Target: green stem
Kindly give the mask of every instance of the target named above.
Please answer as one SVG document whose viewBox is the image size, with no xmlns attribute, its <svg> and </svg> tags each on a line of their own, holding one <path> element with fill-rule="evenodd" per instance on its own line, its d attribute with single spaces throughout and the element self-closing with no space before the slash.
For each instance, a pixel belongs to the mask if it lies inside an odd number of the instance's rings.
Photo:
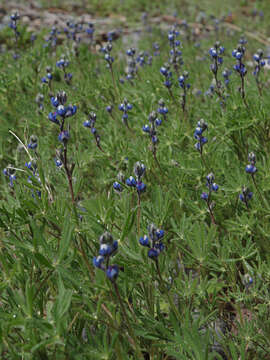
<svg viewBox="0 0 270 360">
<path fill-rule="evenodd" d="M 137 233 L 139 237 L 140 234 L 140 222 L 141 206 L 141 201 L 139 192 L 137 192 L 138 201 L 137 204 L 138 208 L 137 213 Z"/>
<path fill-rule="evenodd" d="M 126 311 L 125 307 L 120 294 L 119 289 L 116 283 L 117 282 L 112 282 L 117 298 L 118 298 L 122 314 L 126 323 L 130 337 L 131 337 L 132 343 L 135 349 L 135 351 L 138 357 L 135 358 L 143 360 L 144 358 L 138 345 L 136 339 L 136 337 L 130 324 Z"/>
<path fill-rule="evenodd" d="M 158 260 L 159 259 L 155 260 L 156 267 L 158 276 L 160 280 L 160 283 L 164 292 L 165 292 L 169 303 L 171 308 L 174 313 L 175 316 L 178 320 L 180 323 L 182 320 L 182 319 L 180 315 L 178 310 L 177 309 L 169 292 L 169 291 L 164 283 L 164 281 L 161 274 Z"/>
</svg>

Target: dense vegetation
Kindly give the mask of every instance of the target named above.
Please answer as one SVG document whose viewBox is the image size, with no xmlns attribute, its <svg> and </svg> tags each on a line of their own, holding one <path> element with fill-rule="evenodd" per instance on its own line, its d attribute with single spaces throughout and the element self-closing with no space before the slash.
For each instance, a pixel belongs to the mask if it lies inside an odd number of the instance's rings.
<svg viewBox="0 0 270 360">
<path fill-rule="evenodd" d="M 68 21 L 65 28 L 42 29 L 38 34 L 29 33 L 17 13 L 12 14 L 9 26 L 1 29 L 0 80 L 1 186 L 0 209 L 0 359 L 197 359 L 270 359 L 270 253 L 269 249 L 270 179 L 270 142 L 267 20 L 269 15 L 258 8 L 250 10 L 251 31 L 239 31 L 237 19 L 227 12 L 218 18 L 194 8 L 187 21 L 180 15 L 169 13 L 167 20 L 172 24 L 152 22 L 151 15 L 143 14 L 140 32 L 114 30 L 101 35 L 95 23 Z"/>
</svg>

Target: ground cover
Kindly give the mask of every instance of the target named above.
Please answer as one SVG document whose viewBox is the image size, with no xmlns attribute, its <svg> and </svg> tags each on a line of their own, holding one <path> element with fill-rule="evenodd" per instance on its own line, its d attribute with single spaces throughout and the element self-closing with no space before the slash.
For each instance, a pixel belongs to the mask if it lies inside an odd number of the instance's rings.
<svg viewBox="0 0 270 360">
<path fill-rule="evenodd" d="M 51 3 L 40 2 L 40 21 L 33 25 L 25 7 L 25 13 L 7 15 L 11 5 L 4 2 L 0 41 L 0 134 L 1 195 L 0 200 L 0 340 L 1 359 L 269 359 L 269 308 L 270 300 L 269 243 L 269 138 L 269 13 L 267 1 L 232 3 L 187 2 L 116 2 Z M 58 9 L 62 21 L 49 28 L 42 25 L 43 15 L 46 19 Z"/>
</svg>

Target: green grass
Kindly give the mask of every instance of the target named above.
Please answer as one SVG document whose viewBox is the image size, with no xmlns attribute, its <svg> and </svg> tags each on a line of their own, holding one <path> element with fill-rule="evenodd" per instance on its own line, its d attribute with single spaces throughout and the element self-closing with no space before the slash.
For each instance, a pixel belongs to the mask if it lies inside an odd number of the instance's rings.
<svg viewBox="0 0 270 360">
<path fill-rule="evenodd" d="M 269 201 L 269 92 L 268 70 L 262 70 L 263 96 L 259 96 L 252 68 L 247 66 L 248 72 L 245 79 L 247 108 L 239 94 L 240 78 L 233 71 L 228 88 L 221 88 L 227 96 L 225 109 L 216 94 L 211 97 L 205 95 L 212 81 L 208 51 L 218 38 L 226 49 L 222 68 L 232 69 L 235 62 L 231 55 L 242 32 L 228 33 L 222 25 L 219 32 L 205 32 L 197 39 L 188 41 L 186 32 L 180 35 L 184 64 L 179 71 L 188 70 L 191 87 L 187 95 L 186 115 L 181 108 L 181 92 L 173 66 L 173 99 L 163 84 L 160 68 L 168 60 L 169 48 L 167 35 L 157 24 L 151 33 L 143 32 L 135 48 L 153 53 L 152 42 L 160 43 L 160 56 L 153 57 L 153 63 L 140 68 L 133 82 L 120 83 L 119 79 L 125 76 L 126 58 L 121 38 L 113 42 L 115 88 L 110 71 L 106 67 L 103 54 L 93 51 L 87 43 L 79 44 L 79 56 L 74 55 L 71 41 L 63 40 L 55 50 L 43 46 L 48 29 L 43 29 L 33 47 L 24 28 L 16 47 L 11 29 L 4 29 L 0 35 L 9 50 L 1 54 L 0 95 L 0 164 L 2 169 L 10 165 L 17 169 L 14 187 L 10 187 L 8 178 L 1 172 L 0 220 L 0 359 L 139 359 L 142 352 L 145 359 L 157 360 L 188 359 L 223 359 L 217 350 L 222 348 L 224 359 L 269 359 L 270 345 L 269 306 L 270 302 Z M 75 199 L 72 203 L 65 169 L 55 167 L 54 158 L 63 145 L 58 141 L 59 128 L 48 119 L 48 113 L 55 110 L 50 102 L 50 90 L 54 95 L 63 89 L 67 95 L 67 104 L 78 105 L 77 113 L 65 121 L 70 127 L 70 137 L 67 147 L 68 164 L 75 163 L 72 179 Z M 118 264 L 121 269 L 115 283 L 108 280 L 105 273 L 91 264 L 99 249 L 99 237 L 106 231 L 111 232 L 115 240 L 119 240 L 119 248 L 110 264 Z M 117 12 L 133 19 L 140 18 L 140 11 L 165 12 L 167 3 L 159 7 L 158 2 L 124 2 L 117 8 L 118 1 L 89 3 L 95 13 Z M 247 30 L 267 35 L 268 10 L 260 23 L 257 17 L 246 29 L 242 11 L 245 3 L 225 7 L 206 7 L 210 2 L 202 1 L 199 6 L 209 14 L 220 15 L 230 10 L 238 14 L 234 22 Z M 147 249 L 139 245 L 139 238 L 145 234 L 150 223 L 165 230 L 165 249 L 158 257 L 159 273 L 156 262 L 147 257 Z M 170 111 L 158 130 L 157 160 L 151 151 L 149 136 L 142 131 L 142 126 L 148 123 L 148 115 L 157 108 L 161 97 Z M 147 167 L 143 180 L 148 187 L 138 200 L 136 191 L 122 183 L 123 191 L 120 195 L 113 191 L 113 184 L 120 172 L 127 178 L 133 174 L 133 167 L 138 160 Z M 211 195 L 215 205 L 213 209 L 215 225 L 200 194 L 207 190 L 206 177 L 212 171 L 220 190 Z M 194 131 L 197 123 L 202 117 L 208 124 L 207 139 L 202 158 L 195 148 Z M 38 151 L 29 150 L 30 156 L 36 160 L 40 183 L 24 164 L 31 159 L 19 141 L 27 146 L 32 133 L 38 137 Z M 83 124 L 91 110 L 97 114 L 96 128 L 100 136 L 101 149 L 97 148 L 94 136 Z M 133 106 L 128 121 L 131 132 L 123 125 L 118 107 L 125 96 Z M 73 74 L 72 82 L 68 86 L 56 64 L 64 53 L 71 62 L 67 71 Z M 251 150 L 257 156 L 255 182 L 245 170 Z M 248 63 L 257 49 L 263 45 L 249 37 L 244 62 Z M 244 184 L 254 193 L 248 208 L 238 199 Z M 193 2 L 183 9 L 189 21 L 195 22 L 198 10 Z M 40 81 L 46 73 L 46 65 L 53 68 L 52 90 Z M 44 94 L 44 110 L 39 112 L 35 99 L 38 93 Z M 248 6 L 266 9 L 267 1 L 257 1 Z M 108 105 L 114 105 L 113 118 L 105 111 Z M 22 56 L 16 62 L 12 58 L 13 49 Z M 250 275 L 254 282 L 248 287 L 245 282 Z M 195 95 L 196 89 L 202 91 L 200 96 Z M 219 330 L 218 323 L 227 330 Z M 208 17 L 207 24 L 214 24 Z M 218 77 L 223 82 L 220 70 Z"/>
</svg>

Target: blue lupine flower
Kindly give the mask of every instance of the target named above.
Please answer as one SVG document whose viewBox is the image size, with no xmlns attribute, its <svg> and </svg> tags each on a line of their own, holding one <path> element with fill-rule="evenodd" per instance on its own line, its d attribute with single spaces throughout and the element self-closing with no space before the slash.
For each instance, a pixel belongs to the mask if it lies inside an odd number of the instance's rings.
<svg viewBox="0 0 270 360">
<path fill-rule="evenodd" d="M 261 70 L 265 65 L 266 62 L 265 61 L 263 58 L 263 52 L 260 48 L 253 56 L 253 58 L 255 61 L 255 67 L 253 73 L 253 74 L 255 77 L 257 85 L 260 95 L 262 95 L 262 88 L 261 83 L 259 79 L 259 75 L 261 71 Z"/>
<path fill-rule="evenodd" d="M 139 243 L 143 246 L 147 246 L 148 247 L 150 246 L 150 242 L 148 237 L 145 235 L 139 239 Z"/>
<path fill-rule="evenodd" d="M 110 54 L 112 50 L 112 44 L 113 43 L 109 42 L 99 50 L 106 55 L 104 55 L 104 58 L 107 63 L 107 67 L 112 68 L 112 65 L 114 61 L 114 56 L 113 58 Z"/>
<path fill-rule="evenodd" d="M 155 225 L 153 224 L 149 224 L 148 229 L 149 237 L 145 235 L 139 239 L 139 243 L 143 246 L 151 247 L 150 248 L 148 252 L 148 257 L 155 260 L 157 259 L 159 255 L 165 248 L 164 244 L 160 241 L 164 236 L 164 231 L 160 229 L 157 229 Z"/>
<path fill-rule="evenodd" d="M 14 187 L 14 183 L 16 179 L 16 170 L 10 167 L 8 167 L 3 169 L 3 174 L 7 177 L 9 178 L 9 185 L 10 187 Z"/>
<path fill-rule="evenodd" d="M 38 144 L 38 140 L 36 136 L 35 135 L 31 135 L 30 138 L 30 140 L 28 146 L 29 149 L 34 150 L 37 148 Z"/>
<path fill-rule="evenodd" d="M 95 127 L 96 119 L 97 117 L 95 113 L 94 112 L 90 112 L 89 115 L 89 120 L 85 121 L 83 124 L 85 127 L 90 128 L 91 132 L 94 136 L 96 143 L 97 147 L 102 151 L 103 151 L 100 145 L 100 136 L 96 128 Z"/>
<path fill-rule="evenodd" d="M 130 186 L 131 187 L 136 187 L 138 195 L 145 191 L 146 187 L 146 186 L 141 180 L 145 172 L 145 165 L 140 162 L 136 162 L 136 163 L 134 166 L 134 172 L 136 179 L 132 176 L 131 176 L 127 179 L 126 180 L 126 185 Z"/>
<path fill-rule="evenodd" d="M 49 120 L 53 122 L 54 123 L 59 125 L 60 123 L 58 119 L 57 118 L 57 112 L 52 113 L 51 111 L 48 116 Z"/>
<path fill-rule="evenodd" d="M 123 190 L 123 189 L 120 183 L 118 182 L 114 182 L 113 185 L 114 190 L 117 192 L 122 192 Z"/>
<path fill-rule="evenodd" d="M 169 63 L 173 65 L 175 70 L 178 71 L 179 67 L 179 66 L 183 65 L 182 53 L 179 47 L 181 44 L 180 40 L 176 38 L 179 36 L 179 32 L 176 27 L 178 25 L 174 25 L 170 30 L 168 34 L 168 39 L 170 43 L 171 51 L 170 49 L 170 54 Z"/>
<path fill-rule="evenodd" d="M 243 46 L 245 42 L 244 40 L 239 44 L 238 48 L 233 50 L 232 55 L 237 61 L 237 63 L 238 64 L 234 65 L 234 70 L 239 73 L 240 76 L 242 80 L 240 89 L 242 96 L 243 100 L 245 99 L 244 82 L 244 78 L 247 72 L 246 68 L 242 61 L 243 58 L 246 50 L 244 46 Z"/>
<path fill-rule="evenodd" d="M 75 105 L 68 105 L 65 109 L 65 117 L 69 117 L 75 115 L 77 111 L 77 106 Z"/>
<path fill-rule="evenodd" d="M 128 112 L 129 111 L 133 108 L 132 104 L 130 104 L 126 98 L 124 98 L 123 103 L 122 103 L 118 106 L 119 110 L 123 112 L 122 119 L 124 124 L 127 126 Z"/>
<path fill-rule="evenodd" d="M 113 107 L 114 106 L 110 105 L 106 107 L 107 112 L 111 114 L 113 109 Z"/>
<path fill-rule="evenodd" d="M 59 105 L 57 108 L 57 114 L 60 116 L 65 116 L 66 112 L 66 108 L 62 105 Z"/>
<path fill-rule="evenodd" d="M 253 196 L 253 192 L 249 191 L 249 189 L 247 187 L 243 186 L 242 189 L 242 193 L 239 194 L 239 199 L 247 205 L 249 201 Z"/>
<path fill-rule="evenodd" d="M 257 168 L 253 165 L 252 164 L 248 164 L 246 167 L 246 172 L 251 174 L 255 174 L 257 172 Z"/>
<path fill-rule="evenodd" d="M 185 71 L 178 79 L 180 87 L 183 89 L 187 88 L 188 89 L 190 88 L 190 84 L 188 83 L 186 83 L 186 81 L 189 75 L 188 72 Z"/>
<path fill-rule="evenodd" d="M 134 166 L 134 173 L 137 179 L 139 179 L 144 175 L 145 171 L 146 170 L 145 165 L 140 162 L 136 162 Z"/>
<path fill-rule="evenodd" d="M 113 252 L 115 252 L 118 248 L 118 241 L 116 240 L 114 241 L 113 242 Z"/>
<path fill-rule="evenodd" d="M 69 140 L 70 136 L 69 132 L 66 130 L 62 131 L 59 135 L 58 138 L 60 142 L 67 142 Z"/>
<path fill-rule="evenodd" d="M 84 120 L 83 126 L 86 127 L 91 128 L 91 121 L 90 120 L 86 120 L 85 122 Z"/>
<path fill-rule="evenodd" d="M 14 182 L 16 179 L 16 175 L 15 174 L 11 174 L 9 177 L 10 183 L 10 187 L 13 187 L 14 186 Z"/>
<path fill-rule="evenodd" d="M 65 92 L 61 91 L 62 92 L 58 92 L 56 97 L 51 97 L 51 103 L 55 108 L 56 106 L 56 112 L 50 112 L 48 116 L 49 120 L 58 125 L 60 125 L 60 121 L 57 118 L 58 115 L 62 118 L 61 121 L 61 128 L 63 128 L 65 118 L 75 115 L 77 111 L 77 107 L 76 105 L 72 105 L 64 106 L 67 100 L 67 96 Z M 64 135 L 62 133 L 61 137 Z"/>
<path fill-rule="evenodd" d="M 100 255 L 98 256 L 93 258 L 93 265 L 98 268 L 102 268 L 102 265 L 105 259 L 104 256 Z"/>
<path fill-rule="evenodd" d="M 160 69 L 161 74 L 165 76 L 168 76 L 168 68 L 164 66 L 163 65 Z"/>
<path fill-rule="evenodd" d="M 113 282 L 117 279 L 119 273 L 119 269 L 118 265 L 111 265 L 111 267 L 110 265 L 106 271 L 106 274 L 109 279 Z"/>
<path fill-rule="evenodd" d="M 132 176 L 130 176 L 126 181 L 126 185 L 133 187 L 136 187 L 137 183 L 134 177 Z"/>
<path fill-rule="evenodd" d="M 28 146 L 29 149 L 33 149 L 32 150 L 37 148 L 37 142 L 35 143 L 29 143 Z"/>
<path fill-rule="evenodd" d="M 165 233 L 164 230 L 158 229 L 157 228 L 156 232 L 158 239 L 159 239 L 163 238 Z"/>
<path fill-rule="evenodd" d="M 165 105 L 165 103 L 163 99 L 160 99 L 158 103 L 159 106 L 158 107 L 157 112 L 162 115 L 163 115 L 163 118 L 166 119 L 166 116 L 168 112 L 168 108 Z"/>
<path fill-rule="evenodd" d="M 146 189 L 146 185 L 142 182 L 137 182 L 136 186 L 138 193 L 141 193 L 145 191 Z"/>
<path fill-rule="evenodd" d="M 213 173 L 209 173 L 206 177 L 207 182 L 206 186 L 212 185 L 214 181 L 215 177 L 214 179 L 214 174 Z"/>
<path fill-rule="evenodd" d="M 225 85 L 228 86 L 230 79 L 229 81 L 229 76 L 230 76 L 232 72 L 230 70 L 226 69 L 222 72 L 222 75 L 224 79 Z"/>
<path fill-rule="evenodd" d="M 147 124 L 145 125 L 144 125 L 142 129 L 144 130 L 142 131 L 149 133 L 150 132 L 150 128 L 148 124 Z"/>
<path fill-rule="evenodd" d="M 156 244 L 155 242 L 154 248 L 161 252 L 164 251 L 165 247 L 165 245 L 161 242 L 157 242 Z"/>
<path fill-rule="evenodd" d="M 160 253 L 160 250 L 159 249 L 151 248 L 148 252 L 148 257 L 155 260 L 156 259 L 157 259 Z"/>
<path fill-rule="evenodd" d="M 94 24 L 90 22 L 88 23 L 88 27 L 85 31 L 89 36 L 91 40 L 93 39 L 93 35 L 95 31 Z"/>
<path fill-rule="evenodd" d="M 101 244 L 106 244 L 113 245 L 113 238 L 111 234 L 112 233 L 110 233 L 106 231 L 106 232 L 101 235 L 99 239 L 100 244 L 103 245 Z"/>
<path fill-rule="evenodd" d="M 57 96 L 55 97 L 51 97 L 51 104 L 55 107 L 57 108 L 59 106 L 59 102 Z"/>
<path fill-rule="evenodd" d="M 246 167 L 246 172 L 252 174 L 252 175 L 256 173 L 257 172 L 257 168 L 255 167 L 256 161 L 256 157 L 254 153 L 252 152 L 251 151 L 248 155 L 248 159 L 249 163 Z"/>
<path fill-rule="evenodd" d="M 164 85 L 169 89 L 172 85 L 172 83 L 170 79 L 172 77 L 172 73 L 173 72 L 169 71 L 170 67 L 170 65 L 166 63 L 165 65 L 160 68 L 160 72 L 165 78 Z"/>
<path fill-rule="evenodd" d="M 151 112 L 148 118 L 150 123 L 150 127 L 149 125 L 144 125 L 143 127 L 143 131 L 147 133 L 148 133 L 152 143 L 154 145 L 158 143 L 158 139 L 156 129 L 156 127 L 161 125 L 162 124 L 162 120 L 157 118 L 157 114 L 154 110 L 153 112 Z M 156 147 L 153 147 L 153 151 L 156 151 Z"/>
<path fill-rule="evenodd" d="M 55 158 L 54 161 L 55 161 L 55 165 L 59 168 L 63 165 L 62 161 L 59 159 Z"/>
<path fill-rule="evenodd" d="M 209 196 L 208 193 L 204 192 L 201 194 L 201 197 L 202 199 L 207 201 Z"/>
<path fill-rule="evenodd" d="M 218 191 L 219 187 L 215 182 L 214 183 L 215 178 L 213 173 L 209 173 L 206 177 L 207 183 L 206 181 L 206 186 L 207 186 L 209 190 L 207 194 L 207 192 L 203 192 L 201 195 L 201 199 L 206 200 L 209 206 L 211 192 L 214 191 L 214 192 Z"/>
<path fill-rule="evenodd" d="M 27 162 L 26 161 L 25 165 L 28 169 L 33 170 L 33 167 L 36 168 L 36 164 L 31 161 Z"/>
<path fill-rule="evenodd" d="M 195 148 L 202 154 L 204 143 L 205 145 L 208 141 L 208 139 L 207 138 L 203 136 L 203 132 L 208 128 L 208 124 L 202 119 L 197 123 L 197 127 L 195 128 L 194 137 L 194 138 L 199 141 L 195 144 Z"/>
<path fill-rule="evenodd" d="M 156 126 L 160 126 L 162 124 L 162 120 L 160 119 L 156 119 L 155 122 Z"/>
<path fill-rule="evenodd" d="M 101 244 L 99 252 L 99 255 L 106 256 L 111 254 L 113 250 L 113 248 L 108 244 Z"/>
</svg>

